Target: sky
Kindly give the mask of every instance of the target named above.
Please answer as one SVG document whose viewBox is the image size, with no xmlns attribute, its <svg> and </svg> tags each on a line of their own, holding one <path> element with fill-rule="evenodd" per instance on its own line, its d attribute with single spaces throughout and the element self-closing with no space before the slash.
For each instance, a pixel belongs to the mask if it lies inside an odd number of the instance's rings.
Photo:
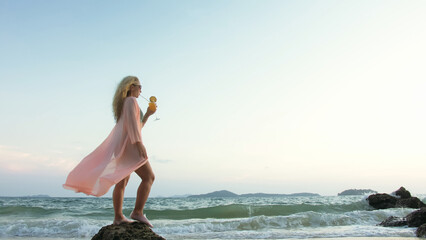
<svg viewBox="0 0 426 240">
<path fill-rule="evenodd" d="M 112 112 L 112 98 L 116 87 L 123 77 L 133 74 L 141 80 L 143 97 L 157 96 L 158 110 L 141 132 L 156 178 L 151 193 L 151 197 L 206 193 L 224 189 L 237 193 L 286 193 L 309 192 L 325 195 L 333 195 L 350 188 L 369 189 L 389 193 L 403 186 L 413 193 L 426 194 L 426 69 L 426 1 L 362 0 L 286 0 L 144 1 L 60 1 L 0 0 L 0 196 L 13 196 L 43 194 L 65 197 L 79 197 L 86 196 L 62 188 L 68 173 L 106 138 L 115 124 Z M 133 173 L 124 196 L 134 197 L 141 179 Z M 140 96 L 139 105 L 145 111 L 148 103 Z M 110 198 L 112 190 L 104 196 Z"/>
</svg>

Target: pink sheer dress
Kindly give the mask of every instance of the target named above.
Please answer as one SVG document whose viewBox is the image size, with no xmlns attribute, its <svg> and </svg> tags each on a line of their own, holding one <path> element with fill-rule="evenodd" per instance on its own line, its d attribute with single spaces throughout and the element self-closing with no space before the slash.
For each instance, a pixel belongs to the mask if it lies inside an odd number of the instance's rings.
<svg viewBox="0 0 426 240">
<path fill-rule="evenodd" d="M 142 142 L 141 133 L 142 124 L 141 119 L 142 114 L 135 97 L 127 97 L 124 102 L 122 113 L 119 120 L 109 135 L 100 146 L 82 160 L 69 174 L 63 187 L 78 192 L 82 192 L 88 195 L 101 196 L 107 193 L 111 186 L 115 185 L 134 171 L 146 163 L 148 159 L 141 157 L 135 143 Z"/>
</svg>

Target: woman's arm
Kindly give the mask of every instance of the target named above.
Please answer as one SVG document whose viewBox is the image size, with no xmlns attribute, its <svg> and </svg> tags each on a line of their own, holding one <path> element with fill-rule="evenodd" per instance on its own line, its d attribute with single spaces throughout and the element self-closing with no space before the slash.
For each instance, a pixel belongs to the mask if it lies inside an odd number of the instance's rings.
<svg viewBox="0 0 426 240">
<path fill-rule="evenodd" d="M 141 143 L 143 142 L 136 142 L 135 145 L 136 143 L 140 156 L 146 159 L 148 158 L 145 146 Z M 153 111 L 148 107 L 145 114 L 142 119 L 142 126 L 143 128 L 148 119 L 151 115 L 155 113 L 155 110 Z"/>
<path fill-rule="evenodd" d="M 146 149 L 142 142 L 136 142 L 136 143 L 140 156 L 146 159 L 148 158 L 146 151 Z M 155 113 L 155 111 L 153 111 L 148 108 L 147 109 L 146 113 L 143 117 L 142 122 L 142 128 L 145 125 L 148 119 L 151 115 Z"/>
<path fill-rule="evenodd" d="M 136 145 L 138 151 L 140 156 L 146 159 L 147 157 L 146 149 L 143 144 L 142 141 L 140 129 L 140 110 L 135 97 L 126 99 L 124 104 L 123 115 L 126 127 L 131 143 Z M 142 126 L 145 124 L 149 116 L 153 114 L 154 112 L 148 109 L 147 110 L 147 114 L 143 117 L 142 122 Z"/>
<path fill-rule="evenodd" d="M 146 113 L 143 117 L 142 122 L 142 127 L 144 126 L 150 116 L 154 114 L 156 110 L 154 111 L 150 110 L 149 106 L 146 111 Z"/>
</svg>

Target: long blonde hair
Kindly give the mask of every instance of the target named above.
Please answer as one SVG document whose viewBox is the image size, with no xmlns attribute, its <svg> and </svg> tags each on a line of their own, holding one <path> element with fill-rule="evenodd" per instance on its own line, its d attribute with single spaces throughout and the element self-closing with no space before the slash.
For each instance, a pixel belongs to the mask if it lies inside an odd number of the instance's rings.
<svg viewBox="0 0 426 240">
<path fill-rule="evenodd" d="M 139 84 L 139 80 L 137 77 L 133 76 L 126 76 L 128 77 L 123 78 L 121 82 L 118 84 L 113 100 L 113 111 L 116 122 L 120 119 L 121 114 L 125 98 L 130 94 L 130 88 L 132 84 Z"/>
</svg>

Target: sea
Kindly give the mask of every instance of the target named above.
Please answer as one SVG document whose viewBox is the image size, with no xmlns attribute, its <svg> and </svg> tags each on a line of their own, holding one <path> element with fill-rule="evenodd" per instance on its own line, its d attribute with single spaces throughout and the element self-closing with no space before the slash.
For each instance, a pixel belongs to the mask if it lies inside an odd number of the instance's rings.
<svg viewBox="0 0 426 240">
<path fill-rule="evenodd" d="M 224 198 L 149 198 L 144 211 L 154 226 L 153 231 L 167 239 L 304 239 L 327 238 L 368 238 L 372 237 L 398 239 L 415 238 L 415 228 L 403 227 L 382 227 L 377 225 L 390 216 L 404 217 L 415 209 L 400 208 L 376 210 L 369 206 L 365 196 L 312 196 L 310 197 L 246 197 Z M 0 197 L 0 239 L 45 239 L 49 240 L 68 239 L 89 239 L 99 231 L 101 227 L 111 224 L 113 219 L 113 207 L 111 198 L 84 197 L 80 198 L 48 197 Z M 125 198 L 123 207 L 125 216 L 129 216 L 136 198 Z M 425 203 L 426 195 L 417 196 Z"/>
</svg>

